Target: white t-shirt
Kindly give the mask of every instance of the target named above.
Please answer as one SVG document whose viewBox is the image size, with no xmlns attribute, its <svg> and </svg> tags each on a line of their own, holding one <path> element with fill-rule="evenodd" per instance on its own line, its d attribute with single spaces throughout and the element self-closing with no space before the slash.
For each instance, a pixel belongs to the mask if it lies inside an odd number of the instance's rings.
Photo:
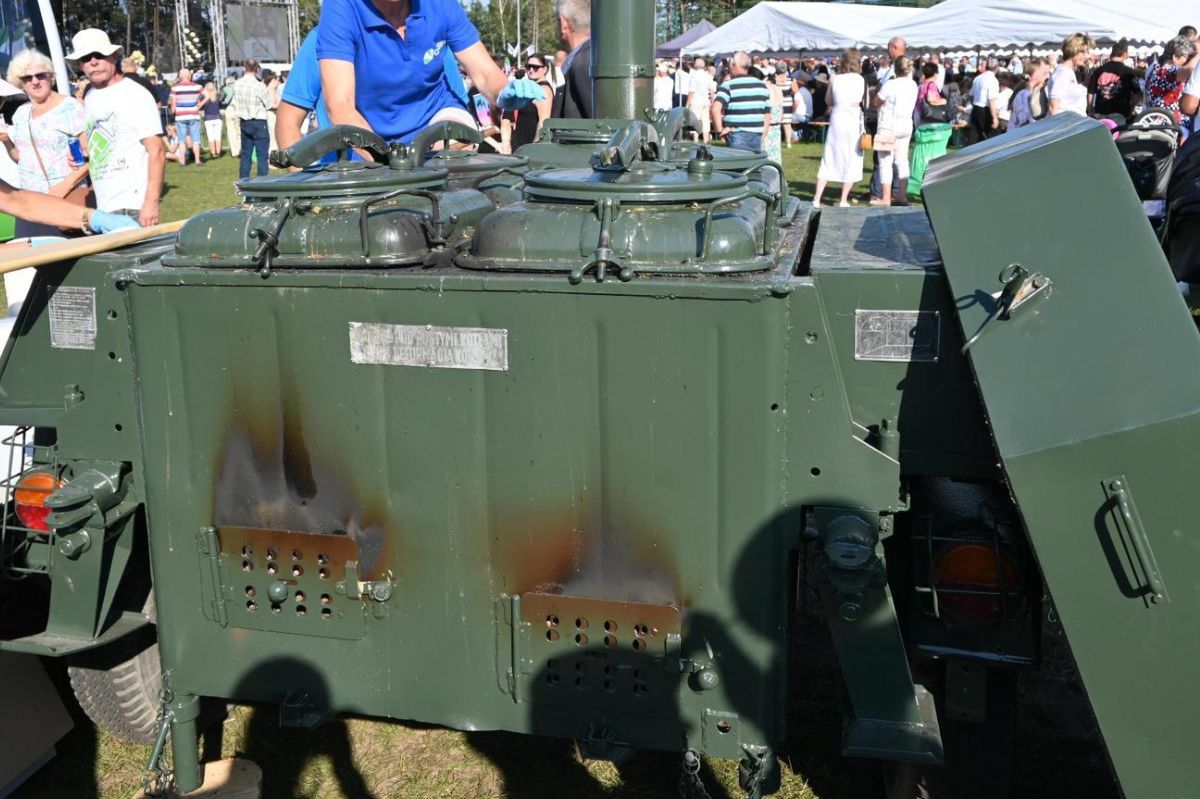
<svg viewBox="0 0 1200 799">
<path fill-rule="evenodd" d="M 986 71 L 978 75 L 972 83 L 971 88 L 972 104 L 977 107 L 988 107 L 991 101 L 998 99 L 1000 90 L 998 80 L 992 72 Z"/>
<path fill-rule="evenodd" d="M 1194 71 L 1185 86 L 1183 94 L 1190 96 L 1200 98 L 1200 69 Z M 1192 117 L 1191 126 L 1193 133 L 1200 131 L 1200 125 L 1197 120 L 1200 120 L 1200 112 Z"/>
<path fill-rule="evenodd" d="M 793 117 L 801 117 L 806 120 L 811 119 L 813 114 L 813 98 L 809 89 L 805 86 L 801 85 L 798 92 L 794 96 Z"/>
<path fill-rule="evenodd" d="M 998 115 L 1000 119 L 1006 122 L 1009 121 L 1011 113 L 1011 99 L 1013 95 L 1013 89 L 1006 87 L 999 92 L 998 99 L 999 112 Z"/>
<path fill-rule="evenodd" d="M 714 80 L 707 70 L 692 70 L 688 90 L 692 95 L 690 102 L 697 106 L 706 106 L 710 104 L 714 85 Z"/>
<path fill-rule="evenodd" d="M 675 94 L 687 94 L 690 81 L 691 73 L 681 68 L 675 70 L 674 77 Z"/>
<path fill-rule="evenodd" d="M 890 78 L 879 90 L 877 96 L 883 103 L 878 112 L 878 126 L 880 130 L 889 130 L 901 137 L 910 135 L 913 129 L 913 116 L 918 94 L 918 86 L 910 77 Z"/>
<path fill-rule="evenodd" d="M 103 211 L 136 210 L 141 208 L 146 192 L 148 176 L 148 155 L 142 139 L 162 135 L 160 119 L 154 99 L 149 92 L 133 80 L 123 79 L 103 89 L 93 89 L 86 95 L 84 103 L 90 174 L 94 184 L 98 209 Z"/>
<path fill-rule="evenodd" d="M 674 83 L 671 77 L 661 74 L 655 76 L 653 87 L 653 102 L 655 110 L 671 110 L 673 103 L 673 89 Z"/>
<path fill-rule="evenodd" d="M 1049 83 L 1048 97 L 1052 102 L 1057 100 L 1059 107 L 1058 113 L 1071 111 L 1083 116 L 1087 116 L 1087 93 L 1086 88 L 1078 83 L 1074 69 L 1065 65 L 1059 65 L 1051 75 Z"/>
<path fill-rule="evenodd" d="M 937 74 L 935 79 L 935 83 L 940 94 L 944 90 L 946 71 L 944 66 L 939 62 L 937 65 Z"/>
</svg>

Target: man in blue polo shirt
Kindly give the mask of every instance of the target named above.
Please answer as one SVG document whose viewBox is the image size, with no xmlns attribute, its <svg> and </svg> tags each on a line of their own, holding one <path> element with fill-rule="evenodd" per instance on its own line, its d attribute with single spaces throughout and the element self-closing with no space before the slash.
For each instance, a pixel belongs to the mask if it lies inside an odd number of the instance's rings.
<svg viewBox="0 0 1200 799">
<path fill-rule="evenodd" d="M 466 108 L 462 100 L 452 91 L 442 59 L 448 47 L 480 93 L 502 107 L 519 107 L 543 96 L 540 88 L 527 79 L 510 83 L 488 53 L 458 0 L 327 0 L 323 5 L 317 39 L 323 93 L 332 123 L 357 125 L 371 129 L 387 140 L 409 141 L 441 111 Z"/>
<path fill-rule="evenodd" d="M 304 121 L 311 113 L 315 114 L 316 129 L 329 127 L 332 123 L 326 106 L 322 99 L 319 62 L 316 55 L 317 49 L 318 28 L 314 28 L 305 38 L 294 59 L 276 114 L 276 139 L 279 149 L 285 149 L 302 138 Z M 459 73 L 458 64 L 450 51 L 446 48 L 443 60 L 447 79 L 453 94 L 465 104 L 467 97 L 466 88 Z M 331 153 L 321 159 L 324 164 L 336 160 L 337 153 Z"/>
</svg>

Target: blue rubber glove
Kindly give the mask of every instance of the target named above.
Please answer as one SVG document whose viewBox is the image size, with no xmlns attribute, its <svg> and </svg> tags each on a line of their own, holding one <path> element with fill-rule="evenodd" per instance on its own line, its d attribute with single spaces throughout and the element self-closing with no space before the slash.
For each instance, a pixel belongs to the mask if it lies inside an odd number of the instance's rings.
<svg viewBox="0 0 1200 799">
<path fill-rule="evenodd" d="M 125 229 L 141 227 L 136 220 L 126 215 L 95 210 L 91 213 L 89 225 L 95 233 L 105 233 Z"/>
<path fill-rule="evenodd" d="M 542 100 L 545 96 L 540 85 L 528 78 L 512 79 L 497 96 L 497 105 L 503 110 L 514 110 L 522 108 L 536 100 Z"/>
</svg>

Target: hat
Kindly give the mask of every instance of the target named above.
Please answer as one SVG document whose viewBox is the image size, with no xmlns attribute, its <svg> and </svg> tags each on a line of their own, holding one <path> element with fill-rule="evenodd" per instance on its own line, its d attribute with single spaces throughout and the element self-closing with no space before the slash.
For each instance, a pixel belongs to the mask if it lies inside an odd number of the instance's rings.
<svg viewBox="0 0 1200 799">
<path fill-rule="evenodd" d="M 656 71 L 660 71 L 665 72 L 669 70 L 669 66 L 665 63 L 661 62 L 656 65 Z"/>
<path fill-rule="evenodd" d="M 112 43 L 106 32 L 93 28 L 87 28 L 72 36 L 72 51 L 65 56 L 68 60 L 77 61 L 82 57 L 94 52 L 99 53 L 105 56 L 111 56 L 122 48 Z"/>
</svg>

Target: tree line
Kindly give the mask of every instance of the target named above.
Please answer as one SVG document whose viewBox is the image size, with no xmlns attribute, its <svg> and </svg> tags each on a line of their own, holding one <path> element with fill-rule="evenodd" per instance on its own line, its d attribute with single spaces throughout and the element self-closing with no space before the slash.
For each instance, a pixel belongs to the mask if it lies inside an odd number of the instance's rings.
<svg viewBox="0 0 1200 799">
<path fill-rule="evenodd" d="M 146 56 L 145 65 L 155 64 L 160 72 L 174 72 L 181 64 L 176 31 L 176 0 L 120 0 L 115 4 L 110 0 L 66 0 L 58 5 L 60 26 L 65 39 L 82 28 L 93 27 L 105 30 L 129 52 L 140 51 Z M 532 46 L 539 52 L 551 52 L 559 47 L 554 0 L 461 0 L 488 50 L 502 58 L 507 55 L 507 46 L 518 44 L 518 29 L 522 49 Z M 656 35 L 661 42 L 672 38 L 704 18 L 719 26 L 757 4 L 760 0 L 656 0 Z M 212 58 L 212 29 L 207 0 L 188 0 L 188 26 L 197 36 L 209 62 Z M 321 0 L 298 0 L 302 38 L 319 21 Z M 883 0 L 889 4 L 930 6 L 940 0 Z M 802 2 L 819 0 L 792 0 Z"/>
</svg>

